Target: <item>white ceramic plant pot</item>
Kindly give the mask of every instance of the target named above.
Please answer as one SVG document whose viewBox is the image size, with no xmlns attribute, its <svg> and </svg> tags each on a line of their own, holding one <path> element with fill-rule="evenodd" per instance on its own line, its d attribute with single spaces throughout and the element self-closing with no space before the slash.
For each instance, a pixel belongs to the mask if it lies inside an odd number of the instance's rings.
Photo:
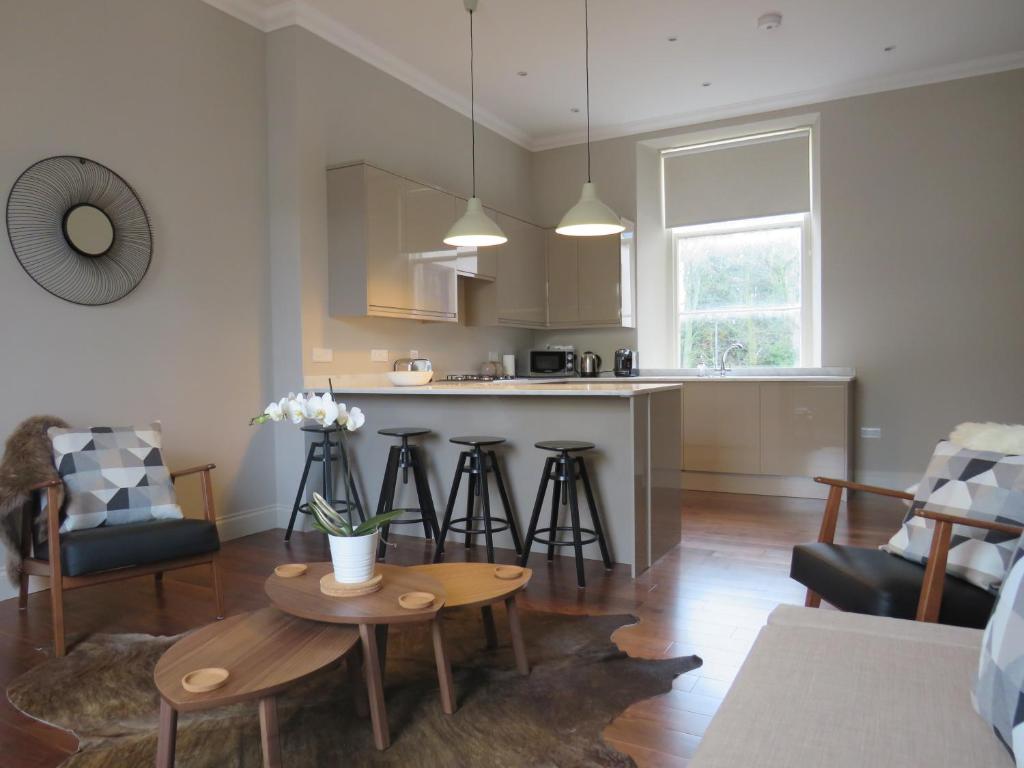
<svg viewBox="0 0 1024 768">
<path fill-rule="evenodd" d="M 338 583 L 349 584 L 364 582 L 373 578 L 379 537 L 379 530 L 372 534 L 353 537 L 328 536 L 335 579 Z"/>
</svg>

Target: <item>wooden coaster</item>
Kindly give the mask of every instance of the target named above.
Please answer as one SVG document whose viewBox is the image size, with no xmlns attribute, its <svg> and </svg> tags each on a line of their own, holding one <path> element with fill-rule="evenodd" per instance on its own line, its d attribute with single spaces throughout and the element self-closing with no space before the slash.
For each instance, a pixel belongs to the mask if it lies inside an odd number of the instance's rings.
<svg viewBox="0 0 1024 768">
<path fill-rule="evenodd" d="M 519 578 L 523 575 L 524 569 L 518 566 L 504 565 L 500 566 L 497 566 L 494 570 L 495 577 L 505 580 L 514 580 Z"/>
<path fill-rule="evenodd" d="M 300 576 L 306 573 L 308 569 L 307 564 L 294 563 L 278 565 L 273 571 L 277 576 L 283 578 L 292 578 Z"/>
<path fill-rule="evenodd" d="M 382 588 L 383 574 L 377 574 L 369 580 L 364 582 L 351 584 L 341 584 L 335 580 L 333 572 L 329 572 L 320 579 L 320 591 L 324 594 L 334 597 L 355 597 L 370 594 L 376 592 Z"/>
<path fill-rule="evenodd" d="M 432 605 L 435 599 L 435 595 L 428 592 L 411 592 L 401 595 L 398 599 L 399 603 L 401 607 L 411 610 L 423 609 Z"/>
<path fill-rule="evenodd" d="M 228 669 L 212 667 L 195 670 L 184 675 L 181 681 L 182 687 L 187 691 L 193 693 L 204 693 L 213 691 L 223 686 L 227 681 L 230 675 Z"/>
</svg>

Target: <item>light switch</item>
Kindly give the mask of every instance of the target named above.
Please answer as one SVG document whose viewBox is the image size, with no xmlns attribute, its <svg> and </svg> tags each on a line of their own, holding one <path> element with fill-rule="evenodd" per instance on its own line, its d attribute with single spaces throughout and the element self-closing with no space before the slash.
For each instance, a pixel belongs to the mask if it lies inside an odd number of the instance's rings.
<svg viewBox="0 0 1024 768">
<path fill-rule="evenodd" d="M 314 347 L 312 350 L 312 361 L 315 363 L 328 363 L 333 362 L 333 350 L 329 348 L 320 348 Z"/>
<path fill-rule="evenodd" d="M 881 427 L 860 427 L 860 434 L 861 438 L 874 439 L 881 439 Z"/>
<path fill-rule="evenodd" d="M 370 353 L 370 358 L 372 362 L 388 362 L 388 350 L 384 349 L 372 349 Z"/>
<path fill-rule="evenodd" d="M 417 359 L 421 356 L 418 350 L 413 349 L 409 351 L 409 357 L 412 359 Z"/>
</svg>

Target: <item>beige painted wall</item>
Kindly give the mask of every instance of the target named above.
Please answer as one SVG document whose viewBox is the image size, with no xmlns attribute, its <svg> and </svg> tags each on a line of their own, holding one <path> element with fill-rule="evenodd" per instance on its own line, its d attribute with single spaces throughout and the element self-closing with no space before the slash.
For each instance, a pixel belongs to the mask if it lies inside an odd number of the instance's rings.
<svg viewBox="0 0 1024 768">
<path fill-rule="evenodd" d="M 776 113 L 598 142 L 593 146 L 594 176 L 603 199 L 624 216 L 636 217 L 636 141 L 790 114 L 820 113 L 822 238 L 822 365 L 854 366 L 857 370 L 855 425 L 882 426 L 882 440 L 855 440 L 856 470 L 859 479 L 897 484 L 915 479 L 926 464 L 932 444 L 963 420 L 1024 421 L 1024 363 L 1017 331 L 1024 321 L 1024 140 L 1024 69 L 1009 72 L 829 102 Z M 586 160 L 581 146 L 539 152 L 533 157 L 534 191 L 540 224 L 552 225 L 575 200 Z M 598 349 L 622 342 L 623 332 L 612 332 L 606 341 L 599 335 L 587 342 Z"/>
<path fill-rule="evenodd" d="M 266 396 L 267 289 L 264 35 L 196 0 L 34 0 L 5 3 L 0 31 L 0 146 L 0 187 L 6 192 L 24 169 L 37 160 L 56 154 L 79 154 L 108 165 L 134 186 L 149 214 L 154 233 L 153 264 L 140 286 L 122 301 L 103 307 L 80 307 L 55 298 L 34 283 L 15 261 L 6 233 L 0 237 L 0 402 L 0 435 L 8 435 L 20 420 L 34 413 L 57 413 L 76 425 L 130 424 L 163 420 L 166 460 L 173 467 L 215 461 L 216 502 L 227 533 L 265 527 L 275 482 L 265 471 L 270 461 L 271 436 L 249 428 L 248 419 Z M 191 513 L 199 513 L 194 492 L 184 494 Z M 12 594 L 0 579 L 0 598 Z"/>
</svg>

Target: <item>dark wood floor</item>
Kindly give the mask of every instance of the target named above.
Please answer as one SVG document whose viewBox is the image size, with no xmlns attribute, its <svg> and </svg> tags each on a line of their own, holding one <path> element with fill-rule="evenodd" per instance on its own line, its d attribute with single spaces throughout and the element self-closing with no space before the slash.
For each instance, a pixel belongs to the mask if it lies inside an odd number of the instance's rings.
<svg viewBox="0 0 1024 768">
<path fill-rule="evenodd" d="M 655 658 L 697 654 L 705 661 L 701 668 L 679 678 L 671 693 L 634 705 L 614 721 L 604 733 L 607 740 L 645 766 L 685 766 L 770 611 L 780 603 L 802 603 L 804 591 L 787 577 L 790 546 L 815 538 L 824 502 L 751 496 L 688 492 L 684 503 L 682 542 L 639 579 L 631 580 L 625 567 L 606 575 L 596 561 L 589 564 L 587 590 L 577 590 L 572 560 L 559 557 L 551 567 L 539 556 L 533 564 L 535 576 L 524 597 L 524 607 L 572 613 L 633 613 L 641 622 L 619 630 L 613 638 L 627 654 Z M 174 634 L 206 623 L 214 617 L 206 568 L 168 574 L 161 588 L 150 577 L 75 591 L 66 595 L 66 625 L 73 634 L 132 632 Z M 281 562 L 326 560 L 329 556 L 321 535 L 297 534 L 287 548 L 277 530 L 226 542 L 222 554 L 229 614 L 265 605 L 262 583 L 273 566 Z M 15 599 L 0 603 L 0 682 L 4 684 L 47 657 L 51 641 L 47 592 L 33 594 L 28 611 L 19 613 Z M 0 763 L 11 768 L 56 766 L 77 747 L 74 736 L 28 719 L 13 709 L 4 696 L 0 708 Z M 859 497 L 845 506 L 836 541 L 867 545 L 881 544 L 896 529 L 903 513 L 900 504 Z M 389 557 L 389 563 L 422 562 L 428 554 L 421 540 L 403 539 Z M 454 546 L 451 556 L 462 557 L 466 550 Z"/>
</svg>

